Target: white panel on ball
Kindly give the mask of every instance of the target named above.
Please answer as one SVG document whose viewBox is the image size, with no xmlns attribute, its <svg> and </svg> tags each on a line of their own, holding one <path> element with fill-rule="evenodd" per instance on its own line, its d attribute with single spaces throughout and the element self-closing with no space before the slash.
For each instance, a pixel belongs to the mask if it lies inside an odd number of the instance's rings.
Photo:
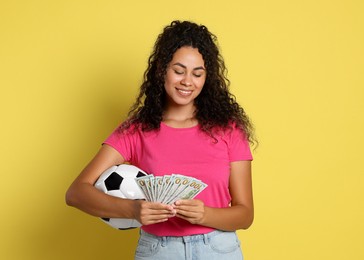
<svg viewBox="0 0 364 260">
<path fill-rule="evenodd" d="M 140 189 L 135 180 L 135 178 L 148 175 L 144 171 L 135 166 L 126 164 L 120 164 L 122 165 L 113 166 L 108 169 L 102 173 L 96 182 L 94 186 L 98 189 L 107 194 L 111 196 L 122 198 L 131 199 L 146 199 L 143 193 Z M 102 218 L 103 221 L 109 225 L 117 229 L 127 229 L 134 228 L 142 226 L 138 221 L 134 219 L 114 218 Z"/>
</svg>

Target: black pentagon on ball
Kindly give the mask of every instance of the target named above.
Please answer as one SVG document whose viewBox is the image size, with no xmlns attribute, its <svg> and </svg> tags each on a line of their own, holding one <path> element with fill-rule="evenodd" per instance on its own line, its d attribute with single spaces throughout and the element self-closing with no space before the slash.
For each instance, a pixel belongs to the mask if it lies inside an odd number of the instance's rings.
<svg viewBox="0 0 364 260">
<path fill-rule="evenodd" d="M 138 171 L 138 175 L 137 173 L 136 178 L 142 177 L 146 175 L 142 172 L 140 171 Z"/>
<path fill-rule="evenodd" d="M 118 174 L 119 173 L 113 172 L 104 180 L 106 188 L 108 191 L 113 190 L 117 190 L 119 189 L 122 182 L 123 181 L 123 177 Z"/>
</svg>

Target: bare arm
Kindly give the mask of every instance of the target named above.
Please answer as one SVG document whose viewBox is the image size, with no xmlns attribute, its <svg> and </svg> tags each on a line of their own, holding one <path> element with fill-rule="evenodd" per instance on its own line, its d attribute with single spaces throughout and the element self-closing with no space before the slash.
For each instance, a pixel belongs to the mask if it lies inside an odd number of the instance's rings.
<svg viewBox="0 0 364 260">
<path fill-rule="evenodd" d="M 194 224 L 198 224 L 226 231 L 233 231 L 239 229 L 245 229 L 249 228 L 253 221 L 254 215 L 251 170 L 251 161 L 239 161 L 231 163 L 231 171 L 230 175 L 229 188 L 232 199 L 231 203 L 231 207 L 223 208 L 215 208 L 204 206 L 203 202 L 199 200 L 181 200 L 176 202 L 177 216 L 186 220 Z"/>
<path fill-rule="evenodd" d="M 97 154 L 74 181 L 66 192 L 66 201 L 67 205 L 75 207 L 89 214 L 100 217 L 121 218 L 131 218 L 136 219 L 143 224 L 150 224 L 165 221 L 172 216 L 173 207 L 158 203 L 153 203 L 140 200 L 135 200 L 123 199 L 107 195 L 94 187 L 94 184 L 102 172 L 114 165 L 123 164 L 125 160 L 115 149 L 107 145 L 103 145 Z"/>
</svg>

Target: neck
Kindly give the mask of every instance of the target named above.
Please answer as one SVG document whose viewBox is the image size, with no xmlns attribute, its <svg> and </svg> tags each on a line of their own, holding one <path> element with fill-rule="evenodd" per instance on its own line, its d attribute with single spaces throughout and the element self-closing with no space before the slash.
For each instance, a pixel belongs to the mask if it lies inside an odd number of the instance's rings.
<svg viewBox="0 0 364 260">
<path fill-rule="evenodd" d="M 164 111 L 163 116 L 163 122 L 173 127 L 189 127 L 197 125 L 198 121 L 195 117 L 195 107 L 172 107 L 170 106 Z"/>
</svg>

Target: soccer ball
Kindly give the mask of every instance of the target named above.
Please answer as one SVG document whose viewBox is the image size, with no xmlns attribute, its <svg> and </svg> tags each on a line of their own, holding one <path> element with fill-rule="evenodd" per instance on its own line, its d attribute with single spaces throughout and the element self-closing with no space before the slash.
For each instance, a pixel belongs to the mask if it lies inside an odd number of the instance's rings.
<svg viewBox="0 0 364 260">
<path fill-rule="evenodd" d="M 96 182 L 94 186 L 98 189 L 109 195 L 121 198 L 132 199 L 146 199 L 143 193 L 140 189 L 135 180 L 137 178 L 148 175 L 143 171 L 136 166 L 125 164 L 120 164 L 122 165 L 113 166 L 102 173 L 99 178 Z M 116 218 L 101 218 L 101 220 L 114 228 L 122 230 L 135 228 L 142 226 L 138 221 L 134 219 Z"/>
</svg>

